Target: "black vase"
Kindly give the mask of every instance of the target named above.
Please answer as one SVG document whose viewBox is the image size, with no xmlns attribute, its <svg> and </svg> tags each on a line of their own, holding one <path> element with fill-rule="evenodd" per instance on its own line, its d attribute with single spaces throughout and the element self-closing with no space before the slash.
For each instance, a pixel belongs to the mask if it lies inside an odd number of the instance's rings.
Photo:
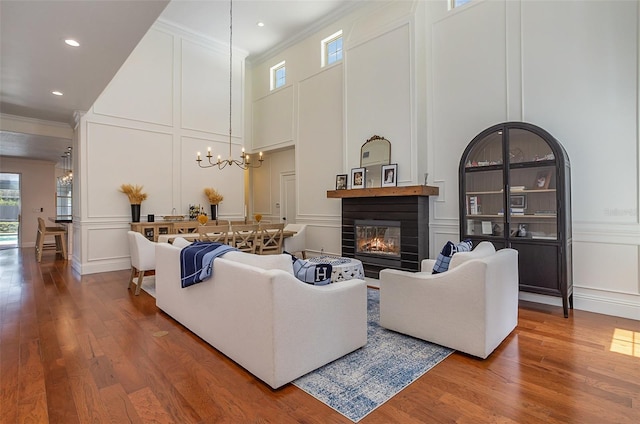
<svg viewBox="0 0 640 424">
<path fill-rule="evenodd" d="M 216 220 L 217 218 L 217 205 L 215 204 L 211 204 L 211 220 Z"/>
<path fill-rule="evenodd" d="M 140 222 L 140 218 L 141 206 L 140 204 L 131 204 L 131 210 L 132 218 L 132 222 Z"/>
</svg>

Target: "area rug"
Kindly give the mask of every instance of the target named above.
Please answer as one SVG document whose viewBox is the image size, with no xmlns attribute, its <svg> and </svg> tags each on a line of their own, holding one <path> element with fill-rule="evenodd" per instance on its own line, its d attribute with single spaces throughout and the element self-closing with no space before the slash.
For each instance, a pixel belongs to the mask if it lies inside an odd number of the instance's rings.
<svg viewBox="0 0 640 424">
<path fill-rule="evenodd" d="M 365 346 L 316 370 L 297 379 L 293 384 L 356 423 L 398 393 L 451 354 L 453 350 L 385 329 L 379 325 L 379 291 L 375 289 L 368 289 L 368 341 Z"/>
</svg>

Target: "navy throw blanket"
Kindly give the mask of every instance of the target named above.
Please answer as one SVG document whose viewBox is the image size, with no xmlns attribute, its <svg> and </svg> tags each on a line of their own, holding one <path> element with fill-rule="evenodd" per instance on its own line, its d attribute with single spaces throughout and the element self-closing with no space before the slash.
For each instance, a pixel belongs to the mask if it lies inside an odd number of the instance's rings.
<svg viewBox="0 0 640 424">
<path fill-rule="evenodd" d="M 213 242 L 195 242 L 190 245 L 182 249 L 180 253 L 181 267 L 181 287 L 185 288 L 205 280 L 211 277 L 213 270 L 213 263 L 214 259 L 231 250 L 237 250 L 237 249 L 225 244 Z"/>
</svg>

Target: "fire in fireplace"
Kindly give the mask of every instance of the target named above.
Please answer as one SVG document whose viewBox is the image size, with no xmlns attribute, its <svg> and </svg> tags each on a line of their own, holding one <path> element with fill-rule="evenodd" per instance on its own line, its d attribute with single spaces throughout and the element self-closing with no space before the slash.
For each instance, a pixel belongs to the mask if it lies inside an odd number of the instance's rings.
<svg viewBox="0 0 640 424">
<path fill-rule="evenodd" d="M 354 223 L 355 227 L 356 245 L 356 254 L 379 255 L 389 257 L 400 257 L 401 247 L 401 240 L 400 236 L 401 230 L 400 221 L 365 220 L 356 220 Z"/>
</svg>

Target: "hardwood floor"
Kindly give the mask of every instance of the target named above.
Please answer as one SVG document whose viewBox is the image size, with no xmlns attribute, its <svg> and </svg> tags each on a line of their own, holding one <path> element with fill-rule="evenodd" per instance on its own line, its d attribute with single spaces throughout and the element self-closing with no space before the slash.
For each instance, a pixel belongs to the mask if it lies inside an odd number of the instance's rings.
<svg viewBox="0 0 640 424">
<path fill-rule="evenodd" d="M 272 390 L 156 308 L 154 298 L 143 292 L 137 297 L 126 288 L 129 270 L 80 276 L 71 271 L 70 263 L 54 258 L 54 253 L 45 251 L 41 264 L 36 262 L 33 248 L 0 250 L 0 419 L 2 423 L 217 423 L 348 423 L 352 422 L 292 385 Z M 381 423 L 485 423 L 640 423 L 640 322 L 574 310 L 566 320 L 561 308 L 522 302 L 518 327 L 487 360 L 478 360 L 456 352 L 403 391 L 359 422 L 364 424 Z"/>
</svg>

